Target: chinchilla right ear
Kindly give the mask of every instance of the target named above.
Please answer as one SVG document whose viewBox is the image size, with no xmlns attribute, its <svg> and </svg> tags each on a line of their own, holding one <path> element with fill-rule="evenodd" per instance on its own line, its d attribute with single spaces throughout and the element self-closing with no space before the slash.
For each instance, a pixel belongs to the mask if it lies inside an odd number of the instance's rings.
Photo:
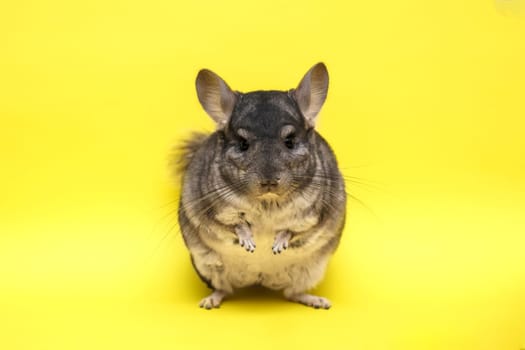
<svg viewBox="0 0 525 350">
<path fill-rule="evenodd" d="M 216 122 L 219 129 L 221 129 L 225 127 L 232 113 L 237 100 L 237 94 L 233 92 L 223 79 L 213 72 L 206 69 L 199 70 L 196 80 L 196 87 L 198 98 L 202 106 L 209 116 Z"/>
</svg>

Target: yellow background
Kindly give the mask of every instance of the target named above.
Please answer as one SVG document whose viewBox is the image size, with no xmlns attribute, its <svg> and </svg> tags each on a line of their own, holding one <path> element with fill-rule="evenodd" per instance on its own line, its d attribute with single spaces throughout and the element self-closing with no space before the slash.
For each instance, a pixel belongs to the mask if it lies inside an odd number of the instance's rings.
<svg viewBox="0 0 525 350">
<path fill-rule="evenodd" d="M 517 350 L 525 345 L 525 14 L 523 0 L 359 1 L 101 1 L 21 1 L 2 1 L 0 15 L 0 349 L 99 349 L 103 348 L 178 349 L 200 348 L 223 349 L 315 348 L 354 349 L 460 349 Z M 170 147 L 192 130 L 213 130 L 213 124 L 199 106 L 193 84 L 199 68 L 211 68 L 239 91 L 294 88 L 306 71 L 319 60 L 327 63 L 331 79 L 328 99 L 320 117 L 319 130 L 333 145 L 345 175 L 363 179 L 348 183 L 348 191 L 366 204 L 350 200 L 344 238 L 317 292 L 331 299 L 334 306 L 330 311 L 318 311 L 282 301 L 278 295 L 257 289 L 246 291 L 210 313 L 196 307 L 207 291 L 192 270 L 175 219 L 177 191 L 166 167 Z"/>
</svg>

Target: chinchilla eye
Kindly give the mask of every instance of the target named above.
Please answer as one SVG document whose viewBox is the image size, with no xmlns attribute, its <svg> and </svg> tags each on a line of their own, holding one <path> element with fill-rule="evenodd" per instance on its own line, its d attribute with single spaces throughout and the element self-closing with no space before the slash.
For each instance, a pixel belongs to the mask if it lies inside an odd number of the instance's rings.
<svg viewBox="0 0 525 350">
<path fill-rule="evenodd" d="M 243 138 L 240 138 L 238 146 L 240 151 L 244 152 L 248 150 L 249 148 L 249 144 L 247 140 Z"/>
<path fill-rule="evenodd" d="M 293 134 L 291 134 L 287 136 L 284 141 L 285 146 L 289 149 L 293 149 L 295 146 L 295 135 Z"/>
</svg>

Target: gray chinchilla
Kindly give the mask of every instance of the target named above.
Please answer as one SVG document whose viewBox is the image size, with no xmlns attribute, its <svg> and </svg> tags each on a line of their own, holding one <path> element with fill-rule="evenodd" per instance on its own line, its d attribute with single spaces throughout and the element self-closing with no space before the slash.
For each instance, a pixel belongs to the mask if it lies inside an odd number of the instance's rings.
<svg viewBox="0 0 525 350">
<path fill-rule="evenodd" d="M 282 291 L 286 299 L 314 307 L 329 309 L 330 300 L 306 293 L 323 279 L 328 260 L 338 245 L 345 222 L 346 204 L 345 186 L 334 155 L 328 144 L 314 128 L 317 116 L 326 98 L 328 86 L 328 73 L 324 63 L 318 63 L 309 70 L 296 88 L 289 91 L 259 91 L 244 93 L 233 91 L 219 76 L 208 70 L 200 70 L 196 80 L 198 98 L 204 109 L 217 124 L 217 130 L 209 135 L 196 134 L 182 146 L 182 153 L 178 159 L 182 176 L 182 188 L 178 215 L 180 228 L 195 270 L 213 292 L 199 303 L 205 309 L 219 307 L 223 299 L 239 288 L 256 285 Z"/>
</svg>

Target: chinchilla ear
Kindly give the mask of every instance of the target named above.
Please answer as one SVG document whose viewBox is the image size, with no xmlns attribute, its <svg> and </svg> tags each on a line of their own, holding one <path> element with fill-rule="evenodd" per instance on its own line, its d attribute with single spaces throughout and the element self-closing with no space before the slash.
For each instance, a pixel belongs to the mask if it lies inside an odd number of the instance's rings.
<svg viewBox="0 0 525 350">
<path fill-rule="evenodd" d="M 237 96 L 224 81 L 218 75 L 211 71 L 203 68 L 198 74 L 196 80 L 196 87 L 198 98 L 203 108 L 208 114 L 217 124 L 219 129 L 223 128 L 227 123 L 231 115 L 237 100 Z"/>
<path fill-rule="evenodd" d="M 320 62 L 313 66 L 305 75 L 296 89 L 292 91 L 294 97 L 307 123 L 310 127 L 314 127 L 315 125 L 316 118 L 325 100 L 327 95 L 329 79 L 327 69 L 324 63 Z"/>
</svg>

